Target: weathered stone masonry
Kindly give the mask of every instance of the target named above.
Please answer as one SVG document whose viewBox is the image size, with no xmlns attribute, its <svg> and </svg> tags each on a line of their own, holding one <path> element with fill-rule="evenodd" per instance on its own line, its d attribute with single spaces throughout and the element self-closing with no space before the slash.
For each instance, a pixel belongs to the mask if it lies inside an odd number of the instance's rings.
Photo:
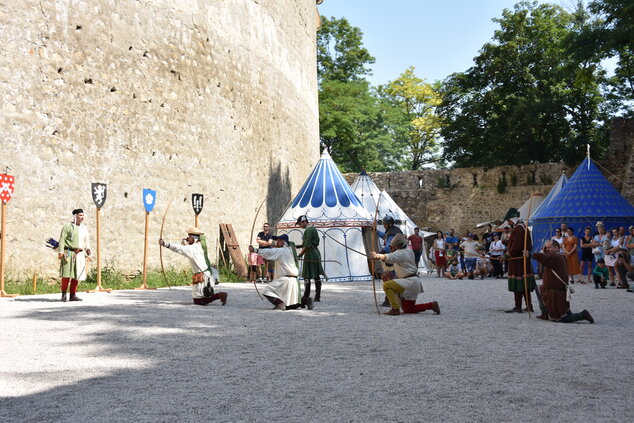
<svg viewBox="0 0 634 423">
<path fill-rule="evenodd" d="M 296 192 L 319 156 L 316 62 L 316 35 L 319 19 L 314 0 L 117 0 L 71 0 L 37 1 L 17 0 L 0 3 L 0 79 L 2 100 L 0 118 L 2 136 L 1 171 L 7 165 L 16 177 L 16 192 L 10 204 L 7 234 L 9 274 L 54 273 L 58 260 L 44 246 L 45 238 L 58 237 L 62 222 L 70 220 L 71 209 L 84 207 L 93 239 L 95 209 L 90 196 L 90 182 L 108 182 L 108 197 L 102 212 L 102 245 L 105 263 L 127 271 L 138 270 L 142 264 L 144 211 L 141 199 L 142 187 L 158 191 L 157 206 L 151 217 L 149 266 L 159 266 L 157 241 L 161 218 L 169 199 L 174 199 L 165 228 L 165 238 L 178 239 L 194 220 L 190 202 L 191 192 L 205 193 L 205 205 L 199 221 L 215 244 L 219 221 L 232 223 L 241 242 L 246 245 L 257 205 L 270 194 L 258 223 L 279 217 L 292 192 Z M 165 264 L 184 262 L 168 253 Z"/>
</svg>

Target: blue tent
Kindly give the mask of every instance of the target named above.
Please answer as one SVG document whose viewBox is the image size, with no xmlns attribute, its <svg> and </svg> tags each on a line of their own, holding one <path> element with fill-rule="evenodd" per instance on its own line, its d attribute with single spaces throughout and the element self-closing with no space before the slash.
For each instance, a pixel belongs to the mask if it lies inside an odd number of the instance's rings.
<svg viewBox="0 0 634 423">
<path fill-rule="evenodd" d="M 634 224 L 634 207 L 626 200 L 620 194 L 602 174 L 596 166 L 590 159 L 586 158 L 558 194 L 532 216 L 529 223 L 533 225 L 533 251 L 540 251 L 546 241 L 554 235 L 554 229 L 564 223 L 574 229 L 575 234 L 578 238 L 582 237 L 586 226 L 591 226 L 593 233 L 596 232 L 596 223 L 601 220 L 607 229 Z"/>
<path fill-rule="evenodd" d="M 532 224 L 533 218 L 535 216 L 539 216 L 540 210 L 544 208 L 550 204 L 553 199 L 558 195 L 561 190 L 566 184 L 568 182 L 568 178 L 565 173 L 562 173 L 560 177 L 549 193 L 537 207 L 532 214 L 528 222 Z"/>
</svg>

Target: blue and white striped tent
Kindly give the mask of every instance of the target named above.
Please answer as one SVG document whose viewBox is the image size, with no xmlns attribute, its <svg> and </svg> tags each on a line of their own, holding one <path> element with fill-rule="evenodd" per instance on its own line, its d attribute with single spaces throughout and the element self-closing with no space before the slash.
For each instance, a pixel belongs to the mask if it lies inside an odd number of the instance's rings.
<svg viewBox="0 0 634 423">
<path fill-rule="evenodd" d="M 634 223 L 634 207 L 626 200 L 620 194 L 602 174 L 591 159 L 586 158 L 559 192 L 546 205 L 542 207 L 531 217 L 529 224 L 533 226 L 533 251 L 540 251 L 545 242 L 553 236 L 555 228 L 564 223 L 573 228 L 576 236 L 580 238 L 583 234 L 585 226 L 590 226 L 595 233 L 596 223 L 601 220 L 607 229 L 622 226 L 627 227 Z"/>
<path fill-rule="evenodd" d="M 297 218 L 302 215 L 307 215 L 310 224 L 316 228 L 320 235 L 320 251 L 322 255 L 324 271 L 330 281 L 350 281 L 371 280 L 363 237 L 363 230 L 372 226 L 372 217 L 352 190 L 325 149 L 319 161 L 304 184 L 283 215 L 277 226 L 277 234 L 287 233 L 291 241 L 301 244 L 303 230 L 296 225 Z"/>
</svg>

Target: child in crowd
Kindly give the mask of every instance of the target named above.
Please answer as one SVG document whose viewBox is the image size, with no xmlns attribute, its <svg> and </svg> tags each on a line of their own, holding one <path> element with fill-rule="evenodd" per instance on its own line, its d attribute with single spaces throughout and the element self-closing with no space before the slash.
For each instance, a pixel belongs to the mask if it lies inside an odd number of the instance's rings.
<svg viewBox="0 0 634 423">
<path fill-rule="evenodd" d="M 249 281 L 255 281 L 257 276 L 257 281 L 260 282 L 262 281 L 262 276 L 261 269 L 264 262 L 263 258 L 258 254 L 254 251 L 254 247 L 250 245 L 247 260 L 249 267 Z"/>
<path fill-rule="evenodd" d="M 599 285 L 603 290 L 607 286 L 607 282 L 609 278 L 609 273 L 608 269 L 605 264 L 605 259 L 599 259 L 592 273 L 593 280 L 595 284 L 595 289 L 599 289 Z"/>
<path fill-rule="evenodd" d="M 457 258 L 453 258 L 450 263 L 451 264 L 447 267 L 447 271 L 445 272 L 445 276 L 446 278 L 454 280 L 459 279 L 463 279 L 464 275 L 461 271 L 458 263 L 458 259 Z"/>
<path fill-rule="evenodd" d="M 479 275 L 480 279 L 484 279 L 489 273 L 489 256 L 488 254 L 485 256 L 478 256 L 476 260 L 476 265 L 475 276 Z M 480 254 L 484 254 L 484 250 L 479 250 Z"/>
</svg>

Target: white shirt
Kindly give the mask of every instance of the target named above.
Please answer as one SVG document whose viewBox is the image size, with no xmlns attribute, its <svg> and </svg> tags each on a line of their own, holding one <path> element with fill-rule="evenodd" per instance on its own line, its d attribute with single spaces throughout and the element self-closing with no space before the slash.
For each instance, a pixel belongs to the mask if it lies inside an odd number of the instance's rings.
<svg viewBox="0 0 634 423">
<path fill-rule="evenodd" d="M 500 239 L 497 241 L 493 241 L 490 245 L 490 252 L 492 256 L 499 256 L 503 254 L 506 248 Z"/>
<path fill-rule="evenodd" d="M 204 256 L 204 252 L 200 242 L 195 242 L 194 244 L 180 245 L 178 244 L 166 243 L 166 245 L 170 250 L 189 258 L 192 271 L 194 274 L 203 272 L 205 277 L 205 281 L 211 280 L 213 286 L 218 279 L 218 275 L 217 270 L 213 269 L 211 271 L 207 270 L 207 264 Z M 192 284 L 192 298 L 205 298 L 203 291 L 205 283 L 198 283 L 196 284 Z"/>
<path fill-rule="evenodd" d="M 268 296 L 280 299 L 286 306 L 293 305 L 300 302 L 299 294 L 300 292 L 298 276 L 298 269 L 295 263 L 294 255 L 291 247 L 285 246 L 280 248 L 275 248 L 259 249 L 259 253 L 265 260 L 275 260 L 275 271 L 276 279 L 267 284 L 262 290 L 262 294 Z"/>
</svg>

